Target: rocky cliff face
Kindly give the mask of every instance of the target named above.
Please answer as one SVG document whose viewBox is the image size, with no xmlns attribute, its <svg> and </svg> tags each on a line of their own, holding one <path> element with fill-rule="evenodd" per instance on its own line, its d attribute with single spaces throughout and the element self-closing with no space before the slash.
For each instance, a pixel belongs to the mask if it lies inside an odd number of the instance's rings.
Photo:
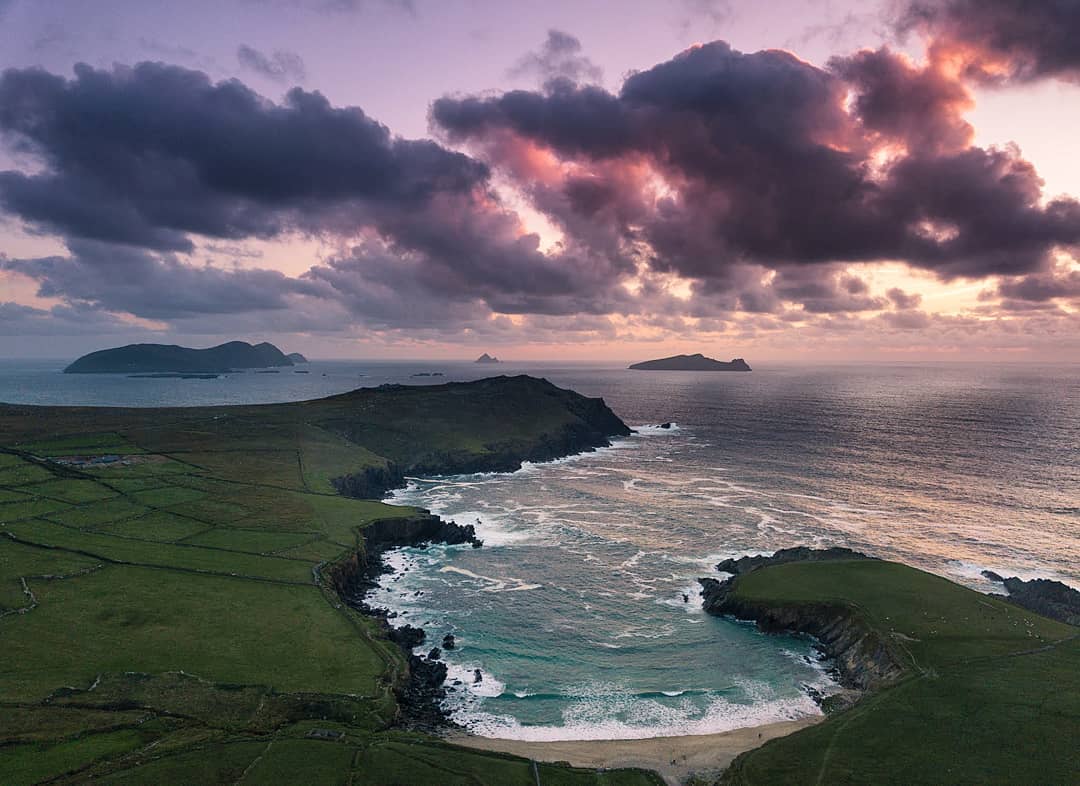
<svg viewBox="0 0 1080 786">
<path fill-rule="evenodd" d="M 548 387 L 564 399 L 563 406 L 576 417 L 556 430 L 539 434 L 527 440 L 485 443 L 482 452 L 461 449 L 431 450 L 403 466 L 392 461 L 383 466 L 368 467 L 360 472 L 340 476 L 331 481 L 340 494 L 356 498 L 381 499 L 388 491 L 405 485 L 405 476 L 431 476 L 465 474 L 484 472 L 512 472 L 521 468 L 523 462 L 544 462 L 609 446 L 611 437 L 626 436 L 633 433 L 607 406 L 602 399 L 589 398 L 545 384 L 541 388 L 537 382 L 538 390 L 546 394 Z"/>
<path fill-rule="evenodd" d="M 1012 603 L 1050 618 L 1075 626 L 1080 626 L 1080 592 L 1061 582 L 1045 579 L 1023 580 L 1017 577 L 1005 578 L 991 571 L 983 571 L 984 577 L 1003 584 L 1008 593 L 1006 599 Z"/>
<path fill-rule="evenodd" d="M 736 579 L 722 581 L 700 578 L 705 612 L 719 616 L 730 615 L 738 619 L 756 622 L 759 628 L 767 633 L 799 633 L 812 636 L 818 641 L 824 654 L 834 662 L 842 686 L 861 690 L 872 690 L 897 680 L 904 674 L 905 668 L 882 637 L 875 632 L 851 609 L 842 605 L 820 604 L 779 605 L 754 602 L 740 598 L 733 590 Z"/>
<path fill-rule="evenodd" d="M 402 649 L 409 666 L 408 679 L 396 687 L 400 714 L 397 722 L 404 727 L 426 731 L 434 731 L 450 722 L 441 706 L 445 696 L 446 665 L 436 658 L 420 658 L 411 651 L 426 640 L 424 629 L 408 626 L 394 629 L 387 623 L 384 610 L 371 608 L 365 601 L 365 595 L 386 570 L 381 555 L 390 548 L 417 547 L 436 542 L 452 545 L 469 543 L 475 548 L 482 546 L 472 525 L 459 525 L 429 514 L 415 516 L 381 519 L 370 523 L 363 531 L 364 541 L 362 549 L 327 569 L 327 574 L 332 585 L 346 603 L 369 616 L 380 620 L 385 636 Z"/>
</svg>

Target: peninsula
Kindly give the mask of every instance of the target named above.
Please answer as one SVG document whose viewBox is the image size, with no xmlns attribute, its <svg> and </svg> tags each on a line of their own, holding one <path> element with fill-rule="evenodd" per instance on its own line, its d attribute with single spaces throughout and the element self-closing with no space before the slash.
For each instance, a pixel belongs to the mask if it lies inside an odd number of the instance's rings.
<svg viewBox="0 0 1080 786">
<path fill-rule="evenodd" d="M 690 355 L 680 355 L 659 359 L 640 362 L 630 365 L 629 369 L 638 370 L 661 371 L 738 371 L 749 372 L 752 368 L 740 357 L 727 362 L 721 361 L 706 357 L 700 353 Z"/>
<path fill-rule="evenodd" d="M 210 348 L 200 349 L 160 344 L 134 344 L 92 352 L 79 358 L 64 369 L 64 373 L 159 373 L 218 374 L 237 369 L 256 369 L 291 366 L 296 362 L 272 344 L 265 342 L 254 345 L 241 341 L 233 341 Z"/>
<path fill-rule="evenodd" d="M 718 782 L 722 784 L 819 783 L 1066 783 L 1074 779 L 1078 762 L 1074 737 L 1080 721 L 1080 630 L 993 596 L 980 593 L 911 567 L 838 548 L 823 551 L 799 548 L 781 550 L 772 557 L 728 560 L 717 566 L 720 571 L 736 574 L 725 580 L 701 579 L 705 612 L 755 622 L 764 632 L 811 634 L 832 662 L 844 691 L 819 699 L 827 720 L 738 756 Z M 1032 751 L 1042 752 L 1034 764 Z"/>
<path fill-rule="evenodd" d="M 148 409 L 0 405 L 0 629 L 5 667 L 0 670 L 0 780 L 5 784 L 63 783 L 336 784 L 596 784 L 600 786 L 658 786 L 657 776 L 638 769 L 591 771 L 454 747 L 432 735 L 445 667 L 437 657 L 416 658 L 410 651 L 424 631 L 395 632 L 358 602 L 382 549 L 435 541 L 479 545 L 471 527 L 442 521 L 424 511 L 365 499 L 403 481 L 401 472 L 456 472 L 462 467 L 501 469 L 596 448 L 630 431 L 604 403 L 525 375 L 430 386 L 384 386 L 311 401 L 284 404 Z"/>
</svg>

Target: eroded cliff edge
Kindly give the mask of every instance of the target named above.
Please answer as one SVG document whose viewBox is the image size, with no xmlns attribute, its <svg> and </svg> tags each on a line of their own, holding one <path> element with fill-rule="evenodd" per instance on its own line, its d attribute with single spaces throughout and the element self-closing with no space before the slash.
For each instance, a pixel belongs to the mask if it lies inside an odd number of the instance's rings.
<svg viewBox="0 0 1080 786">
<path fill-rule="evenodd" d="M 341 494 L 357 498 L 380 499 L 389 491 L 404 485 L 406 476 L 428 476 L 517 471 L 524 462 L 544 462 L 609 446 L 611 439 L 630 435 L 633 431 L 599 398 L 592 398 L 556 386 L 546 380 L 522 375 L 435 386 L 390 386 L 348 394 L 363 411 L 385 411 L 386 419 L 378 422 L 340 417 L 325 420 L 320 425 L 352 442 L 370 448 L 385 461 L 332 479 L 332 484 Z M 411 399 L 425 399 L 420 412 L 407 410 L 399 417 L 396 408 L 407 407 Z"/>
<path fill-rule="evenodd" d="M 395 692 L 399 708 L 398 726 L 418 730 L 435 731 L 448 724 L 449 720 L 442 706 L 445 695 L 446 665 L 437 658 L 416 656 L 412 650 L 427 640 L 424 629 L 408 626 L 394 628 L 389 625 L 385 610 L 372 607 L 366 601 L 366 595 L 376 584 L 379 577 L 388 571 L 382 558 L 385 552 L 394 548 L 421 547 L 435 543 L 480 547 L 483 543 L 477 538 L 473 525 L 459 525 L 424 511 L 412 515 L 374 520 L 364 528 L 362 547 L 349 557 L 328 567 L 325 573 L 330 583 L 345 603 L 379 622 L 385 637 L 401 648 L 408 665 L 408 673 L 396 686 Z"/>
<path fill-rule="evenodd" d="M 864 554 L 841 548 L 821 550 L 800 547 L 778 551 L 770 557 L 749 557 L 719 563 L 718 570 L 735 574 L 725 580 L 701 578 L 703 609 L 710 614 L 755 622 L 760 629 L 769 633 L 797 633 L 812 636 L 818 643 L 823 654 L 832 661 L 842 686 L 861 691 L 875 690 L 898 680 L 906 673 L 907 667 L 895 646 L 876 631 L 854 606 L 842 603 L 781 603 L 758 601 L 741 596 L 738 591 L 739 577 L 766 567 L 793 562 L 874 559 Z"/>
</svg>

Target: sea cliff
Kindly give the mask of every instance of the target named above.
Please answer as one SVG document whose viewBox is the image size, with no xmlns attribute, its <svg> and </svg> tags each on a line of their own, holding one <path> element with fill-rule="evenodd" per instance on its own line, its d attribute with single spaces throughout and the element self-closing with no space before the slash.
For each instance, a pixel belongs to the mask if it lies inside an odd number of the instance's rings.
<svg viewBox="0 0 1080 786">
<path fill-rule="evenodd" d="M 363 542 L 360 550 L 329 567 L 326 572 L 330 583 L 345 603 L 379 622 L 387 639 L 401 648 L 408 665 L 408 673 L 395 687 L 399 713 L 396 724 L 402 727 L 426 731 L 434 731 L 449 724 L 449 720 L 441 706 L 445 693 L 446 665 L 437 658 L 416 656 L 412 650 L 427 639 L 424 629 L 408 626 L 391 628 L 384 610 L 372 607 L 366 601 L 366 594 L 387 570 L 382 557 L 390 548 L 419 547 L 434 543 L 453 545 L 466 544 L 478 549 L 483 543 L 476 537 L 474 526 L 445 521 L 424 511 L 415 515 L 374 520 L 363 529 Z"/>
<path fill-rule="evenodd" d="M 702 587 L 703 608 L 707 613 L 755 622 L 760 629 L 769 633 L 799 633 L 815 637 L 824 655 L 833 661 L 842 686 L 859 690 L 873 690 L 894 682 L 904 675 L 906 667 L 893 646 L 868 623 L 853 606 L 841 602 L 777 603 L 748 599 L 738 593 L 738 577 L 768 566 L 794 562 L 872 559 L 863 554 L 846 549 L 817 550 L 799 547 L 779 551 L 771 557 L 749 557 L 721 562 L 717 569 L 736 574 L 724 581 L 710 578 L 698 579 Z"/>
</svg>

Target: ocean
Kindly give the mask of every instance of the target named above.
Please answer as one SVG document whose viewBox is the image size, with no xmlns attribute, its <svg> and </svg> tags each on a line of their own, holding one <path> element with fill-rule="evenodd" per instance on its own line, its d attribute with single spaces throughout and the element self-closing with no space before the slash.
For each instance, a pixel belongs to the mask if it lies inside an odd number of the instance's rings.
<svg viewBox="0 0 1080 786">
<path fill-rule="evenodd" d="M 979 572 L 1058 579 L 1080 587 L 1080 366 L 934 364 L 756 367 L 752 373 L 639 372 L 610 367 L 428 363 L 314 362 L 304 374 L 233 374 L 212 381 L 59 375 L 60 363 L 0 362 L 0 402 L 153 406 L 298 400 L 386 382 L 426 384 L 506 373 L 530 373 L 606 401 L 637 433 L 605 449 L 504 474 L 412 479 L 391 501 L 425 507 L 444 517 L 476 525 L 485 548 L 440 547 L 400 550 L 371 601 L 398 613 L 393 622 L 427 628 L 426 651 L 452 632 L 458 646 L 443 655 L 452 673 L 448 706 L 456 721 L 482 735 L 537 740 L 644 737 L 707 733 L 817 713 L 807 688 L 829 691 L 832 679 L 805 639 L 761 635 L 751 626 L 702 614 L 696 581 L 723 558 L 795 545 L 844 546 L 903 561 L 985 591 L 995 589 Z"/>
</svg>

